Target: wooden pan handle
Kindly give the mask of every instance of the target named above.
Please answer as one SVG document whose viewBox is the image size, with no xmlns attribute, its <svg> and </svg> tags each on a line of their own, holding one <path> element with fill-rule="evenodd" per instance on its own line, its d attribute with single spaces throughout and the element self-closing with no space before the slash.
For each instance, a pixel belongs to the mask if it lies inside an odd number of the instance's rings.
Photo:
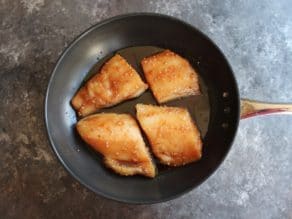
<svg viewBox="0 0 292 219">
<path fill-rule="evenodd" d="M 240 118 L 243 119 L 255 116 L 262 115 L 277 113 L 280 114 L 292 114 L 292 104 L 284 104 L 272 103 L 268 103 L 256 101 L 245 99 L 241 99 Z"/>
</svg>

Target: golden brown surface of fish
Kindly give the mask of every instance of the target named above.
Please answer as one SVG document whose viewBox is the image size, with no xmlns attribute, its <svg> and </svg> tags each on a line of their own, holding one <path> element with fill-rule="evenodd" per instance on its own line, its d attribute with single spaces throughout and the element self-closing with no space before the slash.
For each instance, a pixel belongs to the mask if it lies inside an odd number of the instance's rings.
<svg viewBox="0 0 292 219">
<path fill-rule="evenodd" d="M 122 175 L 144 175 L 148 177 L 154 177 L 156 173 L 156 169 L 153 163 L 149 152 L 143 140 L 140 130 L 136 121 L 133 117 L 127 114 L 103 113 L 92 115 L 79 121 L 76 126 L 78 132 L 83 140 L 93 148 L 104 156 L 105 164 L 116 172 Z"/>
<path fill-rule="evenodd" d="M 198 76 L 196 72 L 192 67 L 188 61 L 177 54 L 169 50 L 164 51 L 159 53 L 145 58 L 141 62 L 141 64 L 147 81 L 156 99 L 159 103 L 163 103 L 174 99 L 186 96 L 200 94 L 199 84 L 198 80 Z"/>
<path fill-rule="evenodd" d="M 71 102 L 74 108 L 78 113 L 79 116 L 85 116 L 97 111 L 99 109 L 115 105 L 125 100 L 131 99 L 136 97 L 142 94 L 149 86 L 143 82 L 138 74 L 132 66 L 130 66 L 124 58 L 117 54 L 116 54 L 102 66 L 101 70 L 88 81 L 76 94 L 73 98 Z"/>
<path fill-rule="evenodd" d="M 154 155 L 159 159 L 161 163 L 172 166 L 180 166 L 197 160 L 201 158 L 202 144 L 200 134 L 198 129 L 192 120 L 188 111 L 183 108 L 173 107 L 151 106 L 153 105 L 136 104 L 137 118 L 149 141 Z"/>
</svg>

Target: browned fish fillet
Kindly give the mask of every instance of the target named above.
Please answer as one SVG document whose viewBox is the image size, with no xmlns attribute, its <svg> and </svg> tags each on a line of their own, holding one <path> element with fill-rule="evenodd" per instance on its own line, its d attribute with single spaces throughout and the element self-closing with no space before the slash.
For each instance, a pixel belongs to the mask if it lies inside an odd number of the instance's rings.
<svg viewBox="0 0 292 219">
<path fill-rule="evenodd" d="M 174 99 L 186 96 L 200 94 L 199 84 L 198 80 L 198 76 L 196 72 L 192 67 L 188 61 L 180 56 L 169 50 L 166 50 L 162 52 L 143 59 L 141 63 L 146 79 L 156 99 L 159 103 L 163 103 Z"/>
<path fill-rule="evenodd" d="M 112 106 L 117 104 L 125 100 L 129 99 L 134 98 L 142 94 L 149 86 L 143 82 L 138 74 L 127 62 L 124 58 L 117 54 L 108 61 L 105 64 L 98 73 L 89 80 L 76 94 L 73 98 L 71 102 L 75 110 L 78 112 L 79 116 L 85 116 L 94 112 L 102 108 Z"/>
<path fill-rule="evenodd" d="M 116 172 L 122 175 L 133 175 L 137 174 L 144 175 L 148 177 L 154 177 L 156 170 L 147 147 L 146 147 L 136 120 L 128 114 L 101 113 L 99 114 L 91 115 L 79 121 L 76 126 L 78 132 L 83 140 L 93 148 L 104 156 L 105 164 Z"/>
<path fill-rule="evenodd" d="M 179 166 L 201 159 L 202 143 L 199 131 L 193 122 L 189 113 L 186 109 L 175 107 L 167 107 L 138 104 L 136 106 L 137 114 L 137 118 L 142 128 L 146 134 L 151 145 L 154 155 L 164 164 L 172 166 Z"/>
</svg>

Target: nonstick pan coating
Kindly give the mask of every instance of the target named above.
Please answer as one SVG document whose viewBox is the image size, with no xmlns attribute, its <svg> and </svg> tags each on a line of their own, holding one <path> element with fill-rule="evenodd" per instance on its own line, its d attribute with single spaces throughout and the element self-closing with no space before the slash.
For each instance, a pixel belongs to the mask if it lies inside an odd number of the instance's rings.
<svg viewBox="0 0 292 219">
<path fill-rule="evenodd" d="M 119 16 L 102 22 L 92 27 L 79 36 L 64 52 L 59 59 L 53 72 L 48 86 L 45 104 L 45 119 L 49 138 L 53 149 L 64 167 L 81 183 L 94 192 L 105 197 L 119 201 L 130 203 L 154 203 L 172 199 L 196 187 L 214 172 L 224 159 L 230 148 L 237 129 L 239 118 L 239 96 L 236 82 L 231 69 L 225 57 L 211 40 L 193 27 L 181 21 L 165 15 L 143 13 Z M 199 97 L 189 97 L 166 104 L 188 108 L 198 125 L 203 137 L 203 155 L 200 161 L 181 167 L 169 168 L 159 165 L 159 174 L 153 179 L 148 179 L 141 176 L 125 177 L 117 175 L 103 166 L 101 156 L 91 150 L 78 136 L 75 130 L 75 126 L 77 119 L 76 115 L 70 104 L 72 97 L 86 79 L 90 77 L 109 56 L 117 52 L 122 55 L 141 73 L 139 61 L 143 56 L 156 52 L 165 48 L 170 49 L 188 59 L 195 69 L 199 72 L 201 89 L 203 94 Z M 156 104 L 149 90 L 137 99 L 125 102 L 117 106 L 104 110 L 104 112 L 134 113 L 133 105 L 139 102 Z"/>
</svg>

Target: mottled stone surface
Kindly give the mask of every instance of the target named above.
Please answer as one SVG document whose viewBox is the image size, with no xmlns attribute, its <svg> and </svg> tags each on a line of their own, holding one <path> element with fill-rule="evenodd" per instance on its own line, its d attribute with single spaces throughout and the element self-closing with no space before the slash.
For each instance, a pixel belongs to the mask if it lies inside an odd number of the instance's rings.
<svg viewBox="0 0 292 219">
<path fill-rule="evenodd" d="M 292 2 L 288 0 L 280 1 L 266 0 L 262 1 L 250 0 L 233 1 L 229 0 L 218 1 L 204 0 L 161 1 L 115 0 L 111 1 L 93 0 L 64 0 L 60 1 L 38 0 L 0 0 L 0 218 L 77 218 L 292 218 L 292 116 L 284 116 L 262 117 L 241 121 L 236 139 L 229 155 L 217 172 L 197 189 L 175 200 L 160 204 L 132 206 L 104 199 L 87 190 L 66 173 L 52 152 L 47 139 L 43 118 L 43 106 L 45 91 L 50 75 L 58 56 L 70 41 L 85 29 L 103 19 L 119 14 L 144 11 L 158 12 L 176 16 L 199 28 L 217 43 L 227 56 L 237 78 L 242 96 L 261 100 L 272 101 L 292 102 Z"/>
</svg>

